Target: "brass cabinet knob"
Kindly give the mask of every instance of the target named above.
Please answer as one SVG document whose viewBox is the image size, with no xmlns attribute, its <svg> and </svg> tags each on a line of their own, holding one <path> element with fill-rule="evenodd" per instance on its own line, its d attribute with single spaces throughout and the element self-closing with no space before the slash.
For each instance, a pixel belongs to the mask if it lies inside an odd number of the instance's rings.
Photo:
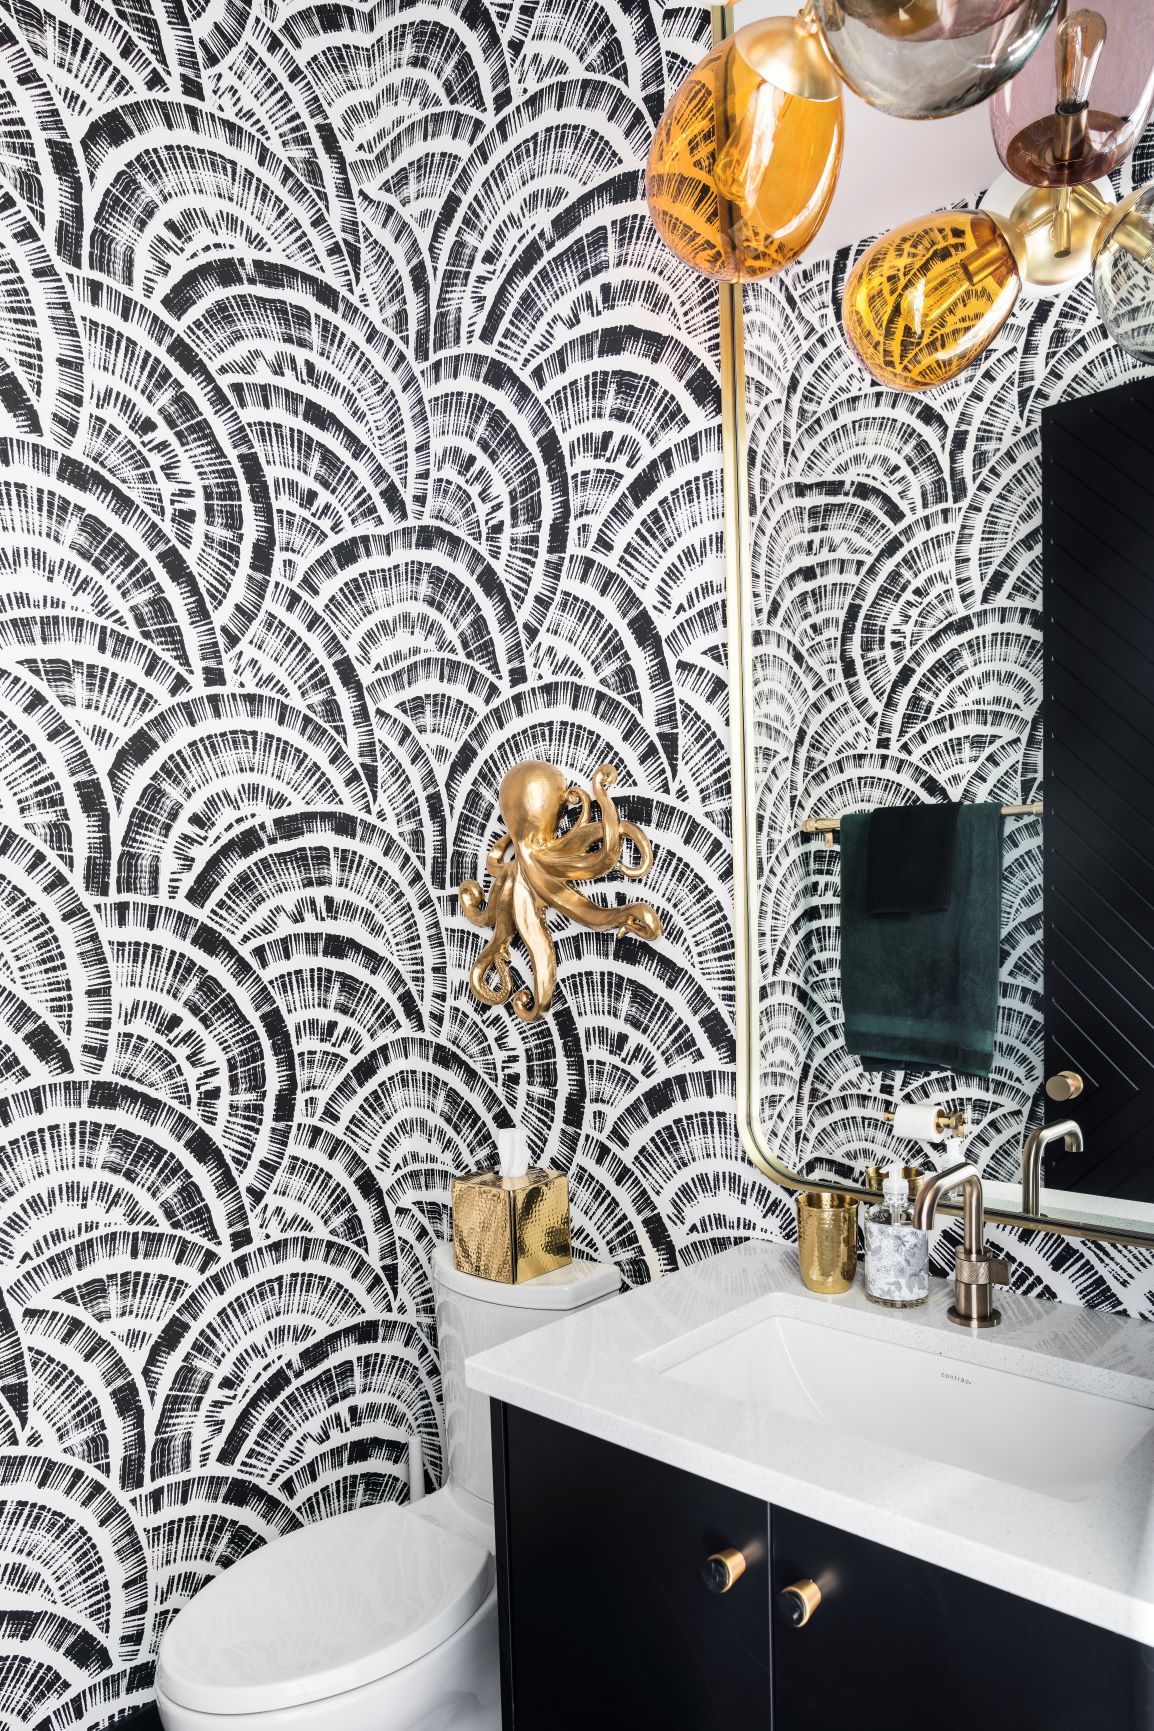
<svg viewBox="0 0 1154 1731">
<path fill-rule="evenodd" d="M 721 1595 L 729 1590 L 746 1570 L 746 1559 L 740 1550 L 730 1547 L 721 1550 L 709 1556 L 702 1567 L 702 1575 L 708 1590 Z"/>
<path fill-rule="evenodd" d="M 1084 1085 L 1083 1078 L 1076 1072 L 1064 1070 L 1048 1078 L 1045 1083 L 1045 1093 L 1052 1101 L 1063 1102 L 1078 1098 L 1083 1093 Z"/>
<path fill-rule="evenodd" d="M 820 1589 L 813 1580 L 806 1578 L 789 1585 L 778 1593 L 776 1602 L 779 1614 L 783 1621 L 793 1628 L 800 1628 L 805 1626 L 819 1607 L 822 1597 Z"/>
</svg>

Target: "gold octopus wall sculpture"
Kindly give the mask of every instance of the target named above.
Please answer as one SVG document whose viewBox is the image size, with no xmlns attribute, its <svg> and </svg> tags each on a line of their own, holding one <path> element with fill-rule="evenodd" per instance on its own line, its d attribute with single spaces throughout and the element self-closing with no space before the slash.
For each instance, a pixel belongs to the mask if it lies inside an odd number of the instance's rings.
<svg viewBox="0 0 1154 1731">
<path fill-rule="evenodd" d="M 621 820 L 609 792 L 618 777 L 613 764 L 601 764 L 591 776 L 592 797 L 548 763 L 529 760 L 508 772 L 499 788 L 500 813 L 507 829 L 488 850 L 486 864 L 492 883 L 487 903 L 478 880 L 463 882 L 459 890 L 461 908 L 471 922 L 494 931 L 469 972 L 475 996 L 485 1005 L 511 1004 L 523 1022 L 537 1021 L 551 1006 L 556 982 L 556 956 L 544 915 L 551 908 L 595 930 L 610 930 L 651 941 L 662 937 L 661 920 L 653 907 L 644 903 L 605 908 L 588 900 L 570 884 L 598 880 L 617 868 L 628 879 L 642 878 L 653 865 L 653 847 L 638 825 Z M 509 946 L 519 936 L 530 958 L 533 984 L 514 990 Z M 573 807 L 581 808 L 575 822 L 558 834 L 565 814 Z M 591 816 L 594 801 L 601 811 L 600 822 Z M 622 857 L 627 842 L 636 857 Z"/>
</svg>

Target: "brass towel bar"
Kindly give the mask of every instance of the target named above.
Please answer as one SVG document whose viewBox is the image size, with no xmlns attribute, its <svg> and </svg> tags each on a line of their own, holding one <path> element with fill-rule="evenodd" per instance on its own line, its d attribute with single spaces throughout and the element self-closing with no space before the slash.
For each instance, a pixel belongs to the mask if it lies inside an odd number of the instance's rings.
<svg viewBox="0 0 1154 1731">
<path fill-rule="evenodd" d="M 832 847 L 841 824 L 841 818 L 819 816 L 804 820 L 800 826 L 804 834 L 820 835 L 826 847 Z M 1001 806 L 1002 816 L 1034 816 L 1042 814 L 1043 806 L 1040 802 L 1027 804 L 1009 804 Z"/>
</svg>

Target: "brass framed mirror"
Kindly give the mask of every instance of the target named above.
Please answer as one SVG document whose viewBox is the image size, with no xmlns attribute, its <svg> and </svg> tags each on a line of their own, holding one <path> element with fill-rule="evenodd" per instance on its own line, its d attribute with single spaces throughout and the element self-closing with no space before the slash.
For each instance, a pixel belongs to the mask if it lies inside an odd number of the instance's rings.
<svg viewBox="0 0 1154 1731">
<path fill-rule="evenodd" d="M 1154 947 L 1154 700 L 1154 463 L 1154 378 L 1085 342 L 1076 367 L 1060 355 L 1086 316 L 1071 306 L 1068 328 L 1038 357 L 1040 319 L 959 386 L 911 402 L 850 375 L 835 345 L 837 260 L 801 267 L 808 281 L 720 292 L 729 628 L 740 1132 L 749 1158 L 786 1188 L 870 1195 L 869 1168 L 914 1162 L 929 1172 L 947 1163 L 947 1143 L 898 1140 L 886 1116 L 900 1103 L 935 1102 L 968 1118 L 967 1155 L 982 1167 L 989 1220 L 1015 1227 L 1154 1248 Z M 1005 822 L 998 1023 L 990 1078 L 917 1070 L 866 1071 L 847 1051 L 841 1022 L 838 929 L 840 863 L 836 828 L 816 818 L 935 800 L 1003 803 Z M 1047 1154 L 1040 1187 L 1023 1195 L 1022 1153 L 1030 1131 L 1074 1114 L 1085 1131 L 1077 1159 L 1062 1140 Z M 782 349 L 767 359 L 767 330 Z"/>
</svg>

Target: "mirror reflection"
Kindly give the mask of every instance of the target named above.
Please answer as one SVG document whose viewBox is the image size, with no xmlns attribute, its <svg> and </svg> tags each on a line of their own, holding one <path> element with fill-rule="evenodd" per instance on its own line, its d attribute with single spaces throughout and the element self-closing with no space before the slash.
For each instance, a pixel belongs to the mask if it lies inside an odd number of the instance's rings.
<svg viewBox="0 0 1154 1731">
<path fill-rule="evenodd" d="M 804 1179 L 865 1186 L 893 1161 L 931 1172 L 962 1156 L 978 1165 L 992 1208 L 1148 1229 L 1154 1221 L 1153 1085 L 1154 975 L 1154 749 L 1154 387 L 1129 360 L 1078 340 L 1077 306 L 1059 302 L 981 363 L 977 381 L 919 398 L 875 388 L 845 370 L 829 313 L 848 265 L 843 255 L 772 288 L 748 291 L 746 333 L 751 494 L 748 612 L 747 798 L 755 881 L 749 885 L 754 1118 L 765 1152 Z"/>
</svg>

